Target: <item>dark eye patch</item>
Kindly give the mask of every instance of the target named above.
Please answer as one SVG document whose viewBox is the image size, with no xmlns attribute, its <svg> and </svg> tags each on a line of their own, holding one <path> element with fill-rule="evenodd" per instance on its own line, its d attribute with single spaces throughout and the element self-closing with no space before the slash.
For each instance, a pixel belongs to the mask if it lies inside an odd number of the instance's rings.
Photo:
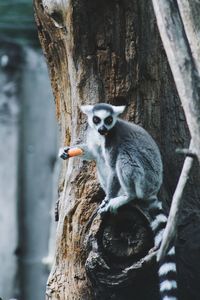
<svg viewBox="0 0 200 300">
<path fill-rule="evenodd" d="M 97 125 L 98 124 L 102 121 L 101 120 L 99 117 L 95 116 L 93 118 L 93 123 Z"/>
<path fill-rule="evenodd" d="M 113 117 L 111 116 L 107 116 L 109 117 L 105 118 L 104 123 L 107 125 L 111 125 L 113 121 Z"/>
</svg>

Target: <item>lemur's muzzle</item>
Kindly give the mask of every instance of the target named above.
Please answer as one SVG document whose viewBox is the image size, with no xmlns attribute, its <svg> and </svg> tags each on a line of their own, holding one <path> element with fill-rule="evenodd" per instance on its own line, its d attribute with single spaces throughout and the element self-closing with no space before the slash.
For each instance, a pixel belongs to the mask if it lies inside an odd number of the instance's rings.
<svg viewBox="0 0 200 300">
<path fill-rule="evenodd" d="M 98 130 L 98 132 L 102 135 L 106 135 L 108 132 L 107 128 L 105 126 L 101 126 Z"/>
</svg>

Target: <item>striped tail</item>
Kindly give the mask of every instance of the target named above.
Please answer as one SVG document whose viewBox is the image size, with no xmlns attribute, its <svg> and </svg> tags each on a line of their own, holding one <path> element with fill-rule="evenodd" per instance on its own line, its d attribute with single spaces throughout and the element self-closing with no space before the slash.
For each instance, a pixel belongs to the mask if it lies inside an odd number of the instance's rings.
<svg viewBox="0 0 200 300">
<path fill-rule="evenodd" d="M 160 287 L 160 295 L 162 300 L 177 300 L 177 283 L 176 274 L 175 251 L 175 247 L 173 246 L 168 252 L 164 258 L 159 263 L 158 273 L 159 277 Z M 156 249 L 160 246 L 162 239 L 164 230 L 166 226 L 167 220 L 167 218 L 163 212 L 162 207 L 162 205 L 157 198 L 155 198 L 149 209 L 149 212 L 152 218 L 151 227 L 154 234 L 154 241 Z"/>
</svg>

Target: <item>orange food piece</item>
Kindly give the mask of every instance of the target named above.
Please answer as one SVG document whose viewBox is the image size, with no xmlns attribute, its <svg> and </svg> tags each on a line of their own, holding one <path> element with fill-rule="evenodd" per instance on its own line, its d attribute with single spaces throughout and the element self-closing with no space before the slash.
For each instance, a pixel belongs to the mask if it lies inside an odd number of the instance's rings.
<svg viewBox="0 0 200 300">
<path fill-rule="evenodd" d="M 69 149 L 67 153 L 69 156 L 70 157 L 79 156 L 77 155 L 82 155 L 83 154 L 83 150 L 79 148 L 72 148 L 70 149 Z"/>
</svg>

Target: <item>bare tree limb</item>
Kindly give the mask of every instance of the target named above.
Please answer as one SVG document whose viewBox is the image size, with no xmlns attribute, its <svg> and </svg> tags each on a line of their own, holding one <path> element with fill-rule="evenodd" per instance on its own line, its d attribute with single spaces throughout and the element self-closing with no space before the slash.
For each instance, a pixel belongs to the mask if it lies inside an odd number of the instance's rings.
<svg viewBox="0 0 200 300">
<path fill-rule="evenodd" d="M 191 167 L 192 167 L 193 159 L 192 157 L 186 157 L 180 177 L 174 194 L 173 197 L 170 211 L 166 227 L 163 235 L 163 239 L 157 255 L 157 259 L 160 260 L 164 257 L 168 249 L 169 249 L 170 243 L 175 236 L 176 232 L 178 218 L 179 214 L 179 210 L 183 193 L 184 188 L 188 179 L 188 177 Z M 193 152 L 192 147 L 191 142 L 190 147 L 190 151 Z"/>
<path fill-rule="evenodd" d="M 168 0 L 164 1 L 160 0 L 152 0 L 157 22 L 161 37 L 168 59 L 176 85 L 185 114 L 188 125 L 194 145 L 194 150 L 200 163 L 200 86 L 200 77 L 194 57 L 196 56 L 192 53 L 198 52 L 198 46 L 196 49 L 194 44 L 191 52 L 191 43 L 188 42 L 187 31 L 188 33 L 188 24 L 189 20 L 185 18 L 183 12 L 180 16 L 179 5 L 173 0 Z"/>
<path fill-rule="evenodd" d="M 150 263 L 154 258 L 155 260 L 156 255 L 158 254 L 158 250 L 155 250 L 153 247 L 152 251 L 149 251 L 148 255 L 145 256 L 142 261 L 142 264 L 145 264 Z"/>
</svg>

